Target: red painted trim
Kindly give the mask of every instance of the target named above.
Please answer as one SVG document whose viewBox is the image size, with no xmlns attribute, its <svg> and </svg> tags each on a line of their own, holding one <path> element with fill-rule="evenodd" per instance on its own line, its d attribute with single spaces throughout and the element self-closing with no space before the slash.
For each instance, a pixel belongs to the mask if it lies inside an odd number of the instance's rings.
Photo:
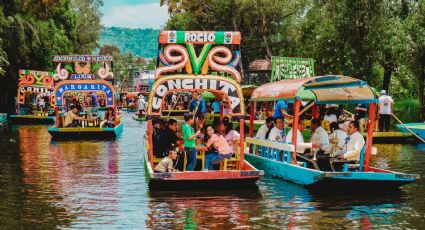
<svg viewBox="0 0 425 230">
<path fill-rule="evenodd" d="M 249 137 L 253 137 L 253 124 L 255 115 L 253 114 L 255 113 L 254 108 L 254 103 L 252 100 L 250 103 L 250 122 L 249 133 Z"/>
<path fill-rule="evenodd" d="M 58 110 L 58 106 L 57 108 L 55 105 L 54 110 L 56 121 L 56 128 L 59 128 L 59 119 Z"/>
<path fill-rule="evenodd" d="M 245 137 L 244 130 L 244 126 L 245 124 L 244 119 L 240 119 L 240 142 L 239 140 L 240 148 L 240 168 L 242 168 L 244 164 L 244 138 L 245 140 L 244 135 Z"/>
<path fill-rule="evenodd" d="M 149 151 L 149 161 L 153 170 L 154 167 L 153 160 L 153 133 L 152 120 L 148 120 L 148 135 Z"/>
<path fill-rule="evenodd" d="M 364 164 L 363 171 L 365 172 L 369 171 L 370 162 L 371 150 L 373 138 L 373 132 L 375 119 L 376 103 L 373 103 L 373 102 L 369 104 L 369 118 L 367 130 L 366 148 L 365 151 Z"/>
<path fill-rule="evenodd" d="M 172 177 L 168 178 L 164 178 L 164 180 L 215 180 L 220 179 L 218 180 L 233 179 L 244 179 L 255 178 L 259 178 L 262 176 L 241 176 L 241 171 L 239 170 L 235 170 L 233 171 L 192 171 L 180 172 L 172 173 Z"/>
<path fill-rule="evenodd" d="M 224 116 L 224 107 L 220 102 L 220 120 L 223 120 Z"/>
<path fill-rule="evenodd" d="M 295 99 L 294 104 L 294 114 L 292 124 L 293 131 L 292 129 L 292 143 L 295 147 L 295 149 L 293 153 L 292 154 L 291 160 L 291 164 L 296 164 L 296 158 L 297 140 L 297 136 L 299 117 L 299 113 L 301 104 L 301 100 L 297 99 Z"/>
<path fill-rule="evenodd" d="M 381 169 L 372 167 L 369 167 L 369 171 L 371 172 L 375 172 L 388 173 L 394 173 L 388 170 Z"/>
</svg>

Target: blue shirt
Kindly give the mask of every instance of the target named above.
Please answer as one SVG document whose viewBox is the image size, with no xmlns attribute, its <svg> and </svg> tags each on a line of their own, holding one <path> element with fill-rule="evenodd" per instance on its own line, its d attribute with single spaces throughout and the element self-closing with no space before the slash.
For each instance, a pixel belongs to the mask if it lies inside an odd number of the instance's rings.
<svg viewBox="0 0 425 230">
<path fill-rule="evenodd" d="M 220 102 L 217 100 L 213 102 L 212 105 L 214 113 L 220 113 Z"/>
<path fill-rule="evenodd" d="M 273 117 L 275 118 L 280 117 L 284 118 L 285 117 L 281 112 L 281 108 L 284 108 L 287 114 L 287 112 L 288 106 L 286 101 L 285 100 L 281 100 L 276 103 Z"/>
<path fill-rule="evenodd" d="M 205 100 L 202 98 L 200 102 L 200 104 L 197 109 L 197 111 L 194 111 L 198 103 L 198 99 L 195 99 L 191 101 L 189 109 L 190 112 L 196 113 L 196 115 L 194 116 L 198 117 L 200 113 L 204 113 L 204 117 L 206 117 L 206 109 Z"/>
</svg>

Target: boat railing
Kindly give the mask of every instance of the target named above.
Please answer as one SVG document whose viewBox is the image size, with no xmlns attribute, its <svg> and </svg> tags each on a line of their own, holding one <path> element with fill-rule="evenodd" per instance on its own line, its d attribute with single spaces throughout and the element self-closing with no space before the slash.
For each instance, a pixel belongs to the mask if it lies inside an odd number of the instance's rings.
<svg viewBox="0 0 425 230">
<path fill-rule="evenodd" d="M 295 151 L 295 146 L 291 144 L 271 141 L 261 139 L 257 138 L 246 138 L 245 142 L 250 146 L 251 152 L 252 154 L 270 159 L 276 160 L 279 161 L 284 161 L 290 163 L 291 161 L 291 153 Z"/>
</svg>

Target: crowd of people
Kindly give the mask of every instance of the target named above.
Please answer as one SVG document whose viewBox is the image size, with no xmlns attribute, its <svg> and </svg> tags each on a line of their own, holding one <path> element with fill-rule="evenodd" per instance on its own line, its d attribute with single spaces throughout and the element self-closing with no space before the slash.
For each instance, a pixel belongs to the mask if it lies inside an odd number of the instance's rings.
<svg viewBox="0 0 425 230">
<path fill-rule="evenodd" d="M 198 151 L 205 151 L 205 164 L 204 168 L 199 170 L 210 170 L 219 169 L 219 163 L 225 159 L 235 156 L 240 136 L 238 132 L 234 130 L 232 122 L 228 119 L 214 121 L 212 125 L 206 125 L 205 120 L 200 119 L 193 113 L 184 113 L 184 123 L 179 127 L 178 122 L 174 119 L 170 119 L 166 122 L 161 119 L 153 121 L 153 149 L 156 158 L 164 158 L 155 166 L 155 171 L 160 172 L 183 171 L 193 171 L 197 168 L 197 155 Z M 174 163 L 172 168 L 168 167 L 170 163 L 170 158 Z M 185 158 L 187 163 L 185 169 L 183 163 Z M 199 117 L 203 118 L 203 113 L 199 113 Z M 176 152 L 177 157 L 173 157 Z"/>
<path fill-rule="evenodd" d="M 104 103 L 105 98 L 101 95 L 96 94 L 96 92 L 90 92 L 77 95 L 69 95 L 65 96 L 64 103 L 64 109 L 67 111 L 64 118 L 63 125 L 64 128 L 81 127 L 82 125 L 82 121 L 93 121 L 98 119 L 98 111 L 100 106 L 102 102 Z M 113 108 L 107 108 L 104 115 L 104 119 L 99 124 L 100 127 L 107 128 L 115 127 L 115 113 Z"/>
</svg>

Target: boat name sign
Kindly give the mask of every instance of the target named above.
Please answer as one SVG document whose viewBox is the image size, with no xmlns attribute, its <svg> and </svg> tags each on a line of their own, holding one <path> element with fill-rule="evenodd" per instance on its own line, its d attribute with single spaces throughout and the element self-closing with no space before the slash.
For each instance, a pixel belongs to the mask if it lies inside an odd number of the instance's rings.
<svg viewBox="0 0 425 230">
<path fill-rule="evenodd" d="M 222 93 L 228 96 L 230 103 L 233 114 L 239 114 L 241 111 L 241 100 L 242 96 L 235 86 L 231 83 L 227 81 L 223 80 L 203 78 L 200 79 L 191 78 L 187 79 L 169 79 L 162 82 L 154 89 L 154 94 L 152 102 L 152 113 L 157 115 L 160 111 L 164 98 L 169 91 L 187 91 L 202 90 Z"/>
<path fill-rule="evenodd" d="M 63 84 L 57 87 L 55 91 L 55 98 L 56 106 L 61 106 L 63 105 L 62 98 L 64 93 L 68 91 L 102 91 L 105 93 L 106 97 L 106 105 L 109 106 L 113 106 L 114 104 L 114 93 L 113 89 L 111 85 L 106 83 L 66 83 L 68 84 Z"/>
</svg>

